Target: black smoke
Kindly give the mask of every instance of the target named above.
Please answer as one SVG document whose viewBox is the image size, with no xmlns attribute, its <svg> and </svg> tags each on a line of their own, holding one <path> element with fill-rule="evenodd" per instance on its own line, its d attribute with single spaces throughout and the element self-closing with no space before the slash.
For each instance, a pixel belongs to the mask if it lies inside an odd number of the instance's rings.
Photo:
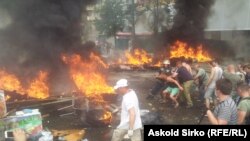
<svg viewBox="0 0 250 141">
<path fill-rule="evenodd" d="M 176 0 L 175 4 L 175 8 L 177 12 L 174 18 L 174 22 L 173 26 L 171 30 L 167 32 L 167 39 L 171 42 L 175 42 L 173 41 L 179 40 L 187 42 L 191 44 L 194 43 L 198 43 L 204 40 L 204 29 L 206 28 L 207 20 L 210 14 L 210 9 L 212 5 L 213 5 L 215 0 Z"/>
<path fill-rule="evenodd" d="M 82 13 L 86 12 L 86 6 L 94 1 L 91 0 L 0 0 L 0 8 L 7 12 L 11 20 L 10 24 L 4 28 L 0 28 L 0 68 L 5 69 L 9 72 L 16 74 L 25 81 L 26 80 L 35 76 L 39 70 L 44 70 L 49 71 L 50 75 L 49 77 L 51 87 L 58 87 L 54 89 L 61 89 L 59 85 L 65 88 L 66 83 L 69 78 L 66 73 L 67 69 L 61 60 L 61 54 L 66 53 L 73 53 L 78 52 L 85 53 L 85 50 L 89 49 L 88 45 L 95 46 L 92 44 L 82 45 L 81 40 L 82 29 L 84 28 L 84 24 L 82 22 Z M 82 54 L 83 56 L 87 56 L 87 54 Z"/>
</svg>

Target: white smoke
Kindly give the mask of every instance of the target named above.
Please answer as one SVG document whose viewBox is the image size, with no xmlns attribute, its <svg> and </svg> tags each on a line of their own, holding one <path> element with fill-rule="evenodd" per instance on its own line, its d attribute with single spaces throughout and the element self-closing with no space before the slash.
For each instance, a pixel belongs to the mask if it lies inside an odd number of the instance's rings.
<svg viewBox="0 0 250 141">
<path fill-rule="evenodd" d="M 137 21 L 135 27 L 137 33 L 148 32 L 152 32 L 152 23 L 154 19 L 153 14 L 151 11 L 147 11 L 145 12 L 140 16 L 137 18 Z"/>
<path fill-rule="evenodd" d="M 1 9 L 0 7 L 0 29 L 4 29 L 5 28 L 12 23 L 12 20 L 8 12 L 4 9 Z"/>
<path fill-rule="evenodd" d="M 158 31 L 161 32 L 171 28 L 173 24 L 173 17 L 175 16 L 176 12 L 175 8 L 174 7 L 174 3 L 171 3 L 167 5 L 162 5 L 158 7 L 158 23 L 157 28 L 158 26 Z M 148 32 L 153 32 L 154 27 L 156 23 L 155 24 L 156 18 L 155 11 L 153 11 L 157 9 L 153 9 L 145 11 L 142 15 L 141 15 L 137 17 L 136 22 L 135 28 L 137 33 Z"/>
</svg>

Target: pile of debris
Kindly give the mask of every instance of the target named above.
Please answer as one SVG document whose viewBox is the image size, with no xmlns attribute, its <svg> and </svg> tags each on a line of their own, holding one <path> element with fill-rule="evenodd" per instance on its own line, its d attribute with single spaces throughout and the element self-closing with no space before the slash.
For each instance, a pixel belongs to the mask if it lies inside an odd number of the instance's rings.
<svg viewBox="0 0 250 141">
<path fill-rule="evenodd" d="M 62 97 L 52 97 L 45 99 L 40 100 L 38 99 L 27 99 L 17 100 L 5 103 L 4 98 L 4 94 L 2 90 L 2 98 L 4 102 L 1 106 L 5 109 L 8 107 L 8 113 L 6 109 L 0 111 L 5 111 L 2 115 L 0 122 L 0 136 L 4 138 L 8 138 L 7 136 L 5 137 L 6 132 L 11 132 L 16 128 L 11 125 L 21 125 L 20 128 L 27 130 L 32 133 L 32 137 L 37 139 L 38 137 L 49 138 L 61 138 L 61 140 L 67 140 L 72 141 L 76 140 L 80 137 L 82 138 L 85 133 L 84 131 L 75 132 L 71 131 L 66 133 L 64 130 L 62 134 L 62 132 L 57 130 L 49 131 L 43 131 L 43 127 L 42 120 L 51 116 L 53 119 L 55 114 L 57 118 L 64 117 L 72 114 L 74 119 L 80 119 L 81 123 L 86 124 L 93 127 L 108 127 L 111 123 L 113 114 L 118 112 L 118 107 L 111 102 L 116 100 L 116 95 L 112 94 L 103 94 L 103 99 L 107 102 L 104 104 L 96 104 L 93 100 L 88 98 L 81 94 L 72 94 L 72 96 Z M 28 124 L 32 124 L 32 128 L 37 132 L 32 131 L 28 125 Z"/>
</svg>

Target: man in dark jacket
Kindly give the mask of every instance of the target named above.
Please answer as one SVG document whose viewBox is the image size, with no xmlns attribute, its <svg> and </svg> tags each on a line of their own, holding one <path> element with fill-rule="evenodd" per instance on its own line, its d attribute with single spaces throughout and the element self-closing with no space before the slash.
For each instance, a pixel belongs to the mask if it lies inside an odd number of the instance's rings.
<svg viewBox="0 0 250 141">
<path fill-rule="evenodd" d="M 170 61 L 168 60 L 164 60 L 163 65 L 165 65 L 161 68 L 160 69 L 156 77 L 157 81 L 156 79 L 156 82 L 153 87 L 150 91 L 149 96 L 148 94 L 147 99 L 151 99 L 153 98 L 163 90 L 166 86 L 165 80 L 160 77 L 161 74 L 164 73 L 170 73 L 172 71 L 172 67 L 170 65 Z"/>
</svg>

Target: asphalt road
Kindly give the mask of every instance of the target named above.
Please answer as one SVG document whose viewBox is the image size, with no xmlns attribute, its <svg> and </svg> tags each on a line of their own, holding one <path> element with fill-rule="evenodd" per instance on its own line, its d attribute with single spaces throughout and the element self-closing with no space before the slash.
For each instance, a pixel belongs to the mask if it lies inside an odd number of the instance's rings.
<svg viewBox="0 0 250 141">
<path fill-rule="evenodd" d="M 201 119 L 203 113 L 204 107 L 202 102 L 198 100 L 198 96 L 197 92 L 192 92 L 192 98 L 194 103 L 194 107 L 190 109 L 187 109 L 185 103 L 180 105 L 178 108 L 174 108 L 174 106 L 171 100 L 167 100 L 167 103 L 163 104 L 159 103 L 160 96 L 159 94 L 157 99 L 146 99 L 147 96 L 150 90 L 153 86 L 157 80 L 153 76 L 157 73 L 153 71 L 118 71 L 116 72 L 110 72 L 108 75 L 108 81 L 109 85 L 113 86 L 118 79 L 124 78 L 128 79 L 129 84 L 130 88 L 134 89 L 137 93 L 141 110 L 147 110 L 158 115 L 161 120 L 157 123 L 160 124 L 167 125 L 171 124 L 178 125 L 197 125 Z M 88 141 L 110 141 L 113 129 L 116 127 L 119 122 L 119 113 L 114 115 L 113 116 L 111 125 L 107 126 L 103 126 L 99 127 L 95 126 L 82 124 L 80 120 L 77 116 L 73 115 L 66 116 L 60 117 L 57 115 L 51 115 L 44 119 L 43 123 L 44 127 L 50 130 L 55 129 L 59 130 L 78 129 L 84 129 L 86 132 L 85 139 L 88 139 Z M 207 117 L 203 117 L 201 123 L 202 124 L 208 124 Z"/>
</svg>

